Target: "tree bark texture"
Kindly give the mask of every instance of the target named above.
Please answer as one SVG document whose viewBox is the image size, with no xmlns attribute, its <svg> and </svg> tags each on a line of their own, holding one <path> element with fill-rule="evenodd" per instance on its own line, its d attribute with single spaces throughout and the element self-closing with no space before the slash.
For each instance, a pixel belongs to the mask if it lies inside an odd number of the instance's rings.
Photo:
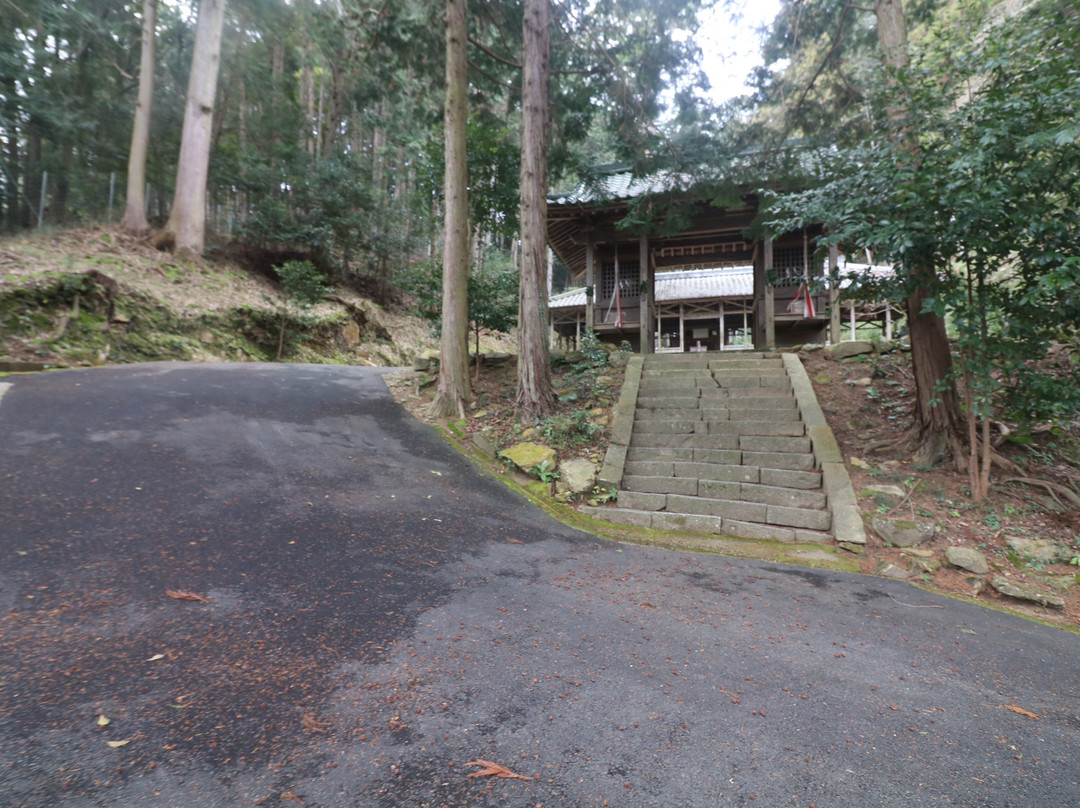
<svg viewBox="0 0 1080 808">
<path fill-rule="evenodd" d="M 437 417 L 458 415 L 464 417 L 469 394 L 468 361 L 468 244 L 469 237 L 466 148 L 467 120 L 467 39 L 466 0 L 447 0 L 446 55 L 444 224 L 442 314 L 438 388 L 429 413 Z"/>
<path fill-rule="evenodd" d="M 166 230 L 174 234 L 176 254 L 182 258 L 199 258 L 204 246 L 206 196 L 214 106 L 220 61 L 222 32 L 226 0 L 202 0 L 200 4 L 190 74 L 173 204 Z"/>
<path fill-rule="evenodd" d="M 151 127 L 151 118 L 154 89 L 156 54 L 156 22 L 157 0 L 144 0 L 139 82 L 138 93 L 128 163 L 125 212 L 120 224 L 123 229 L 133 233 L 143 233 L 150 229 L 146 213 L 145 186 L 145 172 Z"/>
<path fill-rule="evenodd" d="M 550 0 L 526 0 L 524 11 L 523 45 L 522 123 L 520 195 L 521 258 L 518 387 L 515 405 L 518 416 L 523 422 L 546 416 L 554 407 L 547 338 L 548 326 L 546 286 L 547 149 L 548 110 L 550 63 Z"/>
<path fill-rule="evenodd" d="M 910 332 L 912 364 L 916 387 L 916 411 L 911 436 L 915 464 L 930 465 L 941 459 L 952 462 L 960 469 L 964 469 L 965 461 L 962 442 L 963 424 L 960 402 L 952 376 L 952 360 L 944 322 L 936 313 L 922 311 L 928 289 L 933 288 L 936 278 L 933 265 L 908 267 L 910 292 L 906 301 L 906 311 Z M 902 0 L 875 0 L 878 39 L 887 81 L 895 89 L 896 83 L 895 72 L 905 69 L 909 63 L 907 31 Z M 907 107 L 898 93 L 887 113 L 901 150 L 916 167 L 919 160 L 919 148 L 914 134 L 906 125 Z"/>
</svg>

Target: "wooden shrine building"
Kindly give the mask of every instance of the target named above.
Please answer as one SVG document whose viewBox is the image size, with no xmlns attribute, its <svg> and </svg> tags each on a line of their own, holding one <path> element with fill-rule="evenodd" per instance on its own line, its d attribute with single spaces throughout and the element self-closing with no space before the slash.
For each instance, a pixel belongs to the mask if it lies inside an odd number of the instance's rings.
<svg viewBox="0 0 1080 808">
<path fill-rule="evenodd" d="M 662 175 L 636 179 L 629 171 L 615 170 L 593 183 L 565 193 L 548 196 L 548 243 L 555 255 L 566 265 L 577 288 L 550 298 L 552 324 L 557 336 L 573 340 L 585 329 L 592 329 L 604 342 L 628 341 L 638 352 L 717 350 L 752 348 L 762 350 L 841 338 L 839 288 L 824 289 L 824 255 L 815 256 L 815 240 L 821 229 L 772 239 L 754 240 L 744 235 L 759 211 L 757 196 L 747 191 L 731 207 L 719 207 L 706 202 L 694 203 L 686 226 L 674 233 L 634 234 L 617 227 L 639 197 L 667 195 L 676 184 Z M 836 266 L 838 255 L 830 253 L 828 266 Z"/>
</svg>

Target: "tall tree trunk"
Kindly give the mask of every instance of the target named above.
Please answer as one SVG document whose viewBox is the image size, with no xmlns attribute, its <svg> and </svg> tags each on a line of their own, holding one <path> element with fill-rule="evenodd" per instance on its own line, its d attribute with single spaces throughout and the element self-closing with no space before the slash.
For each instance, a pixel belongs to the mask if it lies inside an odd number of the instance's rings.
<svg viewBox="0 0 1080 808">
<path fill-rule="evenodd" d="M 916 388 L 915 423 L 910 434 L 914 463 L 931 466 L 940 459 L 950 461 L 962 470 L 966 460 L 962 444 L 963 424 L 960 402 L 952 376 L 952 359 L 943 318 L 931 311 L 923 311 L 928 291 L 934 287 L 936 276 L 932 265 L 927 263 L 909 269 L 910 292 L 905 304 L 910 333 L 912 362 Z M 907 31 L 902 0 L 875 0 L 878 39 L 888 82 L 896 89 L 896 73 L 909 65 Z M 907 105 L 898 92 L 887 113 L 900 149 L 914 165 L 918 165 L 920 148 L 906 121 Z"/>
<path fill-rule="evenodd" d="M 468 218 L 466 144 L 467 122 L 467 44 L 466 0 L 447 0 L 446 45 L 445 154 L 445 216 L 443 262 L 442 316 L 438 389 L 430 408 L 430 415 L 438 417 L 456 415 L 464 416 L 469 394 L 468 363 Z"/>
<path fill-rule="evenodd" d="M 201 0 L 199 11 L 188 89 L 173 205 L 165 230 L 173 234 L 177 257 L 190 260 L 198 258 L 204 246 L 206 197 L 215 95 L 220 61 L 222 33 L 226 0 Z"/>
<path fill-rule="evenodd" d="M 156 20 L 157 0 L 144 0 L 140 64 L 139 86 L 128 163 L 125 213 L 120 224 L 123 229 L 133 233 L 143 233 L 150 229 L 146 214 L 145 186 L 146 182 L 146 162 L 149 144 L 154 87 L 156 55 Z"/>
<path fill-rule="evenodd" d="M 19 186 L 19 149 L 18 130 L 12 121 L 6 130 L 7 140 L 7 199 L 5 224 L 7 229 L 12 231 L 20 227 L 19 214 L 20 203 Z"/>
<path fill-rule="evenodd" d="M 521 421 L 530 421 L 548 414 L 554 407 L 554 395 L 551 384 L 546 295 L 547 144 L 550 56 L 550 0 L 525 0 L 523 34 L 522 129 L 520 188 L 521 202 L 520 209 L 521 247 L 518 385 L 515 408 Z"/>
<path fill-rule="evenodd" d="M 27 144 L 24 175 L 24 203 L 22 207 L 22 215 L 23 227 L 29 228 L 35 226 L 37 221 L 37 207 L 45 203 L 41 198 L 43 146 L 40 119 L 32 114 L 29 119 L 27 130 Z M 32 200 L 32 207 L 28 200 Z"/>
<path fill-rule="evenodd" d="M 54 223 L 61 225 L 66 224 L 71 185 L 71 175 L 74 163 L 74 145 L 69 141 L 60 146 L 60 169 L 57 173 L 55 185 L 55 193 L 51 202 L 51 218 Z"/>
</svg>

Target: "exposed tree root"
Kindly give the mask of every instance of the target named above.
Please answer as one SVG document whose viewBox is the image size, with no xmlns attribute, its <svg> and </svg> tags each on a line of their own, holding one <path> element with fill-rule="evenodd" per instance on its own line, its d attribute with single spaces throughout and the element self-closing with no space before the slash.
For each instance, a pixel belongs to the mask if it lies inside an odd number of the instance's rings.
<svg viewBox="0 0 1080 808">
<path fill-rule="evenodd" d="M 1071 507 L 1062 502 L 1061 497 L 1068 501 L 1073 508 L 1080 508 L 1080 494 L 1065 486 L 1055 483 L 1028 477 L 1011 477 L 1001 480 L 1002 484 L 1012 482 L 1032 486 L 1041 487 L 1047 491 L 1057 504 L 1063 508 Z"/>
</svg>

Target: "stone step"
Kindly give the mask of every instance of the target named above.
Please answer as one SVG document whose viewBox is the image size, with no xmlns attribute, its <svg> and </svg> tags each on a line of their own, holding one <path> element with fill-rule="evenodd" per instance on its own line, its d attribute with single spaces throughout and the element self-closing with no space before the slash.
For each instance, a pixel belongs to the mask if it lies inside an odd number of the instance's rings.
<svg viewBox="0 0 1080 808">
<path fill-rule="evenodd" d="M 827 510 L 779 505 L 742 500 L 701 497 L 670 492 L 640 492 L 643 496 L 631 491 L 619 492 L 618 507 L 655 513 L 664 512 L 719 517 L 786 528 L 800 528 L 818 531 L 828 531 L 831 526 L 831 515 Z"/>
<path fill-rule="evenodd" d="M 711 373 L 707 368 L 703 369 L 687 367 L 688 368 L 644 368 L 642 372 L 642 379 L 655 378 L 662 377 L 675 379 L 702 378 L 707 379 L 711 378 Z"/>
<path fill-rule="evenodd" d="M 821 510 L 827 507 L 826 495 L 821 490 L 802 490 L 740 481 L 739 475 L 733 473 L 730 480 L 698 479 L 696 487 L 683 483 L 671 485 L 662 481 L 670 479 L 686 479 L 661 474 L 660 470 L 651 467 L 662 465 L 658 463 L 638 463 L 636 474 L 644 475 L 653 470 L 658 474 L 653 477 L 639 476 L 624 478 L 637 482 L 639 486 L 625 485 L 620 497 L 620 503 L 630 507 L 652 510 L 663 509 L 664 505 L 649 506 L 648 502 L 656 502 L 656 497 L 673 496 L 693 497 L 701 500 L 740 501 L 753 504 L 770 505 L 809 510 Z M 684 504 L 673 509 L 688 512 L 706 512 Z M 755 517 L 744 517 L 752 521 L 760 521 Z"/>
<path fill-rule="evenodd" d="M 792 396 L 754 397 L 718 396 L 703 396 L 699 398 L 697 407 L 701 409 L 720 408 L 756 411 L 764 409 L 775 410 L 796 410 L 798 406 L 796 399 Z"/>
<path fill-rule="evenodd" d="M 702 388 L 699 392 L 699 398 L 716 398 L 747 399 L 754 402 L 771 398 L 788 399 L 795 400 L 791 388 L 772 388 L 749 387 L 745 388 L 727 388 L 715 389 Z"/>
<path fill-rule="evenodd" d="M 702 390 L 714 391 L 719 389 L 716 385 L 714 379 L 711 384 L 704 386 L 700 385 L 696 379 L 682 380 L 660 380 L 650 379 L 639 382 L 638 391 L 638 396 L 659 397 L 667 395 L 690 396 L 700 396 Z"/>
<path fill-rule="evenodd" d="M 765 436 L 801 436 L 805 434 L 805 426 L 801 420 L 794 420 L 783 422 L 759 420 L 750 421 L 733 420 L 729 421 L 720 421 L 698 422 L 698 434 L 727 434 Z"/>
<path fill-rule="evenodd" d="M 740 436 L 736 434 L 712 435 L 666 435 L 654 433 L 636 433 L 631 439 L 630 448 L 693 448 L 716 449 L 738 449 Z"/>
<path fill-rule="evenodd" d="M 638 408 L 635 412 L 635 422 L 646 421 L 685 420 L 700 420 L 710 410 L 703 410 L 696 407 L 691 408 L 680 408 L 648 409 Z"/>
<path fill-rule="evenodd" d="M 737 479 L 749 482 L 759 482 L 764 485 L 795 489 L 808 490 L 820 489 L 822 485 L 821 471 L 750 466 L 743 463 L 743 453 L 732 449 L 711 449 L 692 446 L 678 447 L 651 447 L 631 446 L 627 453 L 627 469 L 645 469 L 631 464 L 639 463 L 698 463 L 739 467 L 747 471 Z M 627 474 L 654 476 L 644 471 L 627 472 Z M 672 465 L 671 476 L 675 473 Z M 665 470 L 661 476 L 668 475 Z"/>
<path fill-rule="evenodd" d="M 664 511 L 647 511 L 616 507 L 595 507 L 583 506 L 581 512 L 595 518 L 610 522 L 662 530 L 690 531 L 707 534 L 735 536 L 752 539 L 766 539 L 784 542 L 813 542 L 822 543 L 830 540 L 831 536 L 824 532 L 797 528 L 791 528 L 747 522 L 729 518 L 691 514 L 681 514 Z"/>
<path fill-rule="evenodd" d="M 739 448 L 738 438 L 744 436 L 783 436 L 797 437 L 805 435 L 805 427 L 803 423 L 794 421 L 789 423 L 761 421 L 725 421 L 712 422 L 712 429 L 706 427 L 704 432 L 695 432 L 693 425 L 706 423 L 686 420 L 681 423 L 690 427 L 682 432 L 670 430 L 666 432 L 638 428 L 639 424 L 635 422 L 630 445 L 635 446 L 700 446 L 704 448 Z M 673 441 L 674 436 L 692 436 L 688 441 Z M 720 436 L 732 436 L 734 441 L 712 440 Z M 664 424 L 662 420 L 655 424 Z M 642 426 L 651 422 L 642 422 Z"/>
<path fill-rule="evenodd" d="M 786 390 L 791 390 L 790 380 L 786 374 L 782 375 L 738 374 L 740 375 L 722 375 L 715 378 L 721 388 L 768 388 Z"/>
<path fill-rule="evenodd" d="M 636 403 L 636 408 L 642 409 L 675 408 L 696 409 L 698 405 L 698 396 L 678 395 L 661 397 L 639 396 Z"/>
<path fill-rule="evenodd" d="M 696 411 L 702 416 L 699 420 L 708 421 L 714 421 L 801 422 L 801 418 L 797 409 L 788 407 L 759 409 L 742 407 L 708 406 L 710 407 L 699 407 Z M 681 417 L 685 419 L 692 417 L 688 414 Z M 687 413 L 695 411 L 683 410 Z"/>
<path fill-rule="evenodd" d="M 740 436 L 739 445 L 740 449 L 751 452 L 775 452 L 801 454 L 808 454 L 812 452 L 812 445 L 809 437 L 771 436 L 759 436 L 746 435 Z"/>
<path fill-rule="evenodd" d="M 713 372 L 726 372 L 735 371 L 741 369 L 756 369 L 763 368 L 768 369 L 779 368 L 783 369 L 783 360 L 779 358 L 774 359 L 745 360 L 714 360 L 709 362 L 708 369 Z"/>
<path fill-rule="evenodd" d="M 710 368 L 713 377 L 719 379 L 736 376 L 744 376 L 749 375 L 762 377 L 767 376 L 787 376 L 787 372 L 781 361 L 777 361 L 773 366 L 763 362 L 757 365 L 746 367 L 732 367 L 721 364 Z"/>
<path fill-rule="evenodd" d="M 716 423 L 740 422 L 765 423 L 801 423 L 801 418 L 797 410 L 788 408 L 769 408 L 757 410 L 742 408 L 709 407 L 700 408 L 638 409 L 635 413 L 635 424 L 642 423 L 682 422 L 686 421 Z"/>
<path fill-rule="evenodd" d="M 817 470 L 817 463 L 813 453 L 761 452 L 743 451 L 743 463 L 774 469 L 805 471 Z"/>
</svg>

